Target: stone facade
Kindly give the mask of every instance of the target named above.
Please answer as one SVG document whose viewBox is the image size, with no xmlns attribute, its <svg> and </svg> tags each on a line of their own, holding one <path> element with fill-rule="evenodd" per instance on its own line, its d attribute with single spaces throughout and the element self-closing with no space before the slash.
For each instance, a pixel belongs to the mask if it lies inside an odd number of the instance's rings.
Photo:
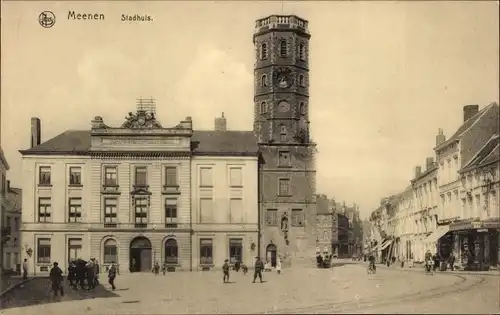
<svg viewBox="0 0 500 315">
<path fill-rule="evenodd" d="M 309 34 L 307 26 L 308 22 L 295 16 L 271 16 L 257 21 L 254 36 L 256 59 L 254 72 L 255 78 L 254 111 L 254 130 L 258 139 L 261 155 L 261 161 L 259 178 L 260 192 L 260 216 L 265 219 L 261 221 L 261 245 L 260 254 L 273 264 L 277 255 L 282 257 L 286 263 L 305 264 L 310 265 L 314 258 L 316 233 L 315 168 L 314 158 L 315 144 L 310 140 L 309 129 Z"/>
</svg>

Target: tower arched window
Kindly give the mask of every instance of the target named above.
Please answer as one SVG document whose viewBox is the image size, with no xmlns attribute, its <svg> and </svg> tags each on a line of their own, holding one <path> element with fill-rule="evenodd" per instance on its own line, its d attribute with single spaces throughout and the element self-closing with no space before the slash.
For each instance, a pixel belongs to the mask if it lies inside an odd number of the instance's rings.
<svg viewBox="0 0 500 315">
<path fill-rule="evenodd" d="M 287 140 L 287 130 L 286 126 L 282 125 L 280 127 L 280 140 L 283 142 Z"/>
<path fill-rule="evenodd" d="M 299 86 L 303 87 L 305 86 L 305 82 L 304 75 L 300 74 L 302 75 L 299 75 Z"/>
<path fill-rule="evenodd" d="M 305 44 L 301 42 L 299 45 L 299 56 L 300 60 L 304 61 L 305 59 L 306 52 L 305 45 Z"/>
<path fill-rule="evenodd" d="M 280 56 L 282 57 L 286 57 L 287 55 L 287 44 L 286 40 L 282 40 L 280 43 Z"/>
<path fill-rule="evenodd" d="M 262 114 L 267 112 L 267 106 L 266 102 L 262 102 L 260 105 L 260 113 Z"/>
<path fill-rule="evenodd" d="M 266 59 L 268 58 L 268 54 L 267 43 L 262 43 L 260 50 L 260 58 L 262 59 Z"/>
<path fill-rule="evenodd" d="M 265 75 L 262 75 L 261 80 L 261 86 L 263 87 L 267 87 L 268 83 L 267 85 L 267 75 L 263 74 Z"/>
<path fill-rule="evenodd" d="M 299 106 L 300 114 L 304 115 L 306 111 L 305 109 L 305 105 L 304 102 L 300 102 Z"/>
</svg>

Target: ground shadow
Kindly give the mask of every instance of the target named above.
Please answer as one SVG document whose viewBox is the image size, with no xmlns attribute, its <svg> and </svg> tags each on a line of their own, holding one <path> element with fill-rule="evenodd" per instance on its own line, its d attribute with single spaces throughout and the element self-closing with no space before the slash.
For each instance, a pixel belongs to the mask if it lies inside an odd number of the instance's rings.
<svg viewBox="0 0 500 315">
<path fill-rule="evenodd" d="M 95 289 L 91 291 L 78 289 L 74 289 L 65 282 L 64 287 L 64 297 L 52 297 L 51 286 L 48 278 L 36 278 L 18 287 L 0 297 L 0 309 L 5 309 L 35 305 L 62 302 L 100 298 L 107 298 L 120 297 L 119 295 L 110 291 L 102 285 L 98 285 Z"/>
</svg>

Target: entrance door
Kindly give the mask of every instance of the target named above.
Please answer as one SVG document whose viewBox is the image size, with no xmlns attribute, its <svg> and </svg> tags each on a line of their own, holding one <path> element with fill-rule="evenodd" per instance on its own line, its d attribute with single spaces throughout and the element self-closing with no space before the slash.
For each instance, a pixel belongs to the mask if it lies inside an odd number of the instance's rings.
<svg viewBox="0 0 500 315">
<path fill-rule="evenodd" d="M 268 260 L 272 261 L 271 262 L 272 267 L 276 267 L 277 259 L 277 249 L 275 245 L 273 244 L 269 244 L 266 249 L 266 261 Z"/>
<path fill-rule="evenodd" d="M 152 267 L 152 248 L 150 240 L 144 237 L 137 237 L 131 241 L 130 248 L 130 272 L 149 272 Z"/>
</svg>

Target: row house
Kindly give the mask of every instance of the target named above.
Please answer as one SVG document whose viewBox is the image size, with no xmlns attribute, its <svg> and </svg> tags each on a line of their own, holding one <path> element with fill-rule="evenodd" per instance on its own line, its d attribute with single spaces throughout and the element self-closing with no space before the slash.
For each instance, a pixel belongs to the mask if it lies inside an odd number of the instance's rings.
<svg viewBox="0 0 500 315">
<path fill-rule="evenodd" d="M 438 167 L 438 187 L 440 198 L 440 204 L 438 214 L 438 223 L 441 235 L 436 235 L 437 243 L 437 252 L 441 258 L 445 260 L 449 258 L 454 249 L 458 248 L 459 239 L 450 232 L 450 224 L 461 219 L 462 213 L 462 197 L 460 192 L 462 189 L 462 183 L 459 171 L 472 160 L 474 156 L 490 139 L 492 135 L 498 132 L 500 126 L 498 118 L 500 114 L 498 104 L 492 103 L 480 110 L 478 105 L 467 105 L 463 107 L 463 123 L 452 136 L 448 140 L 440 129 L 436 141 L 437 145 L 434 149 Z M 476 204 L 475 196 L 473 196 L 472 204 Z"/>
<path fill-rule="evenodd" d="M 499 204 L 500 187 L 499 183 L 500 173 L 500 139 L 499 134 L 494 134 L 484 146 L 474 155 L 472 159 L 459 170 L 461 185 L 460 191 L 461 207 L 460 220 L 450 223 L 450 230 L 455 240 L 453 249 L 458 259 L 458 263 L 465 269 L 480 270 L 488 270 L 491 266 L 495 266 L 500 263 L 500 225 Z"/>
<path fill-rule="evenodd" d="M 32 121 L 32 148 L 20 151 L 23 156 L 23 206 L 21 238 L 22 246 L 34 255 L 29 261 L 30 272 L 41 274 L 48 272 L 51 263 L 57 261 L 65 269 L 69 260 L 97 258 L 104 267 L 117 263 L 121 272 L 150 271 L 154 262 L 166 263 L 170 271 L 210 269 L 230 258 L 231 262 L 242 261 L 249 265 L 254 261 L 258 239 L 258 195 L 257 191 L 258 149 L 253 133 L 240 131 L 193 131 L 192 119 L 188 117 L 175 127 L 165 128 L 156 120 L 154 111 L 139 108 L 136 114 L 130 113 L 123 124 L 117 128 L 106 125 L 101 117 L 95 117 L 90 131 L 70 130 L 40 144 L 40 122 L 36 117 Z"/>
<path fill-rule="evenodd" d="M 3 221 L 5 220 L 4 216 L 7 210 L 6 206 L 7 200 L 7 172 L 9 169 L 9 165 L 5 157 L 3 150 L 0 145 L 0 234 L 1 238 L 0 245 L 0 274 L 3 274 L 4 266 L 6 263 L 6 257 L 4 254 L 4 247 L 10 231 L 7 227 L 7 224 Z"/>
<path fill-rule="evenodd" d="M 11 187 L 9 180 L 6 180 L 6 185 L 2 187 L 2 193 L 4 198 L 2 215 L 3 217 L 2 223 L 3 231 L 2 239 L 3 247 L 3 271 L 9 273 L 18 273 L 21 269 L 21 262 L 20 231 L 22 207 L 22 191 L 18 188 Z"/>
<path fill-rule="evenodd" d="M 316 235 L 316 255 L 329 256 L 333 254 L 334 232 L 336 232 L 336 214 L 330 204 L 330 201 L 327 196 L 323 195 L 318 195 L 316 198 L 316 205 L 317 209 L 316 218 L 316 226 L 317 230 Z"/>
</svg>

